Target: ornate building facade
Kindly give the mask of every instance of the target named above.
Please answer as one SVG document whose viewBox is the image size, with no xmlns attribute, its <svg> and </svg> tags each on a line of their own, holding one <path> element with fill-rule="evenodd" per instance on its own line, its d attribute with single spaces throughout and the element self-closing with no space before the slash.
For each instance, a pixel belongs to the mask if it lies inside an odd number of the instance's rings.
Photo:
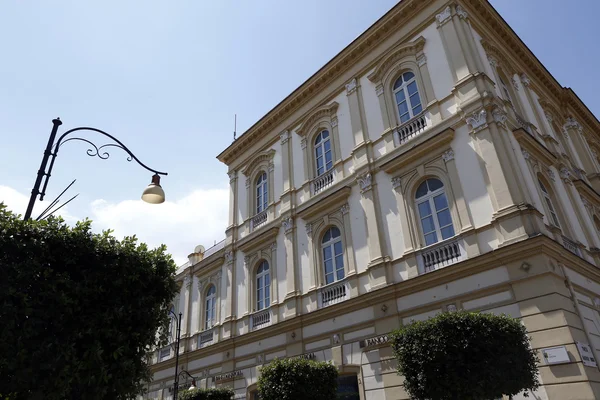
<svg viewBox="0 0 600 400">
<path fill-rule="evenodd" d="M 509 314 L 522 320 L 532 337 L 532 347 L 538 352 L 541 387 L 535 394 L 535 399 L 600 399 L 600 371 L 595 360 L 600 352 L 600 123 L 572 91 L 559 85 L 486 0 L 403 0 L 222 152 L 217 158 L 230 167 L 230 212 L 225 241 L 205 251 L 199 246 L 179 272 L 181 291 L 173 306 L 183 316 L 179 366 L 198 378 L 199 387 L 232 386 L 238 399 L 256 399 L 256 382 L 262 366 L 277 357 L 306 357 L 330 361 L 339 367 L 341 389 L 355 393 L 355 399 L 407 399 L 386 335 L 403 324 L 459 309 Z M 150 363 L 154 376 L 147 398 L 171 399 L 175 362 L 172 348 L 158 350 Z"/>
</svg>

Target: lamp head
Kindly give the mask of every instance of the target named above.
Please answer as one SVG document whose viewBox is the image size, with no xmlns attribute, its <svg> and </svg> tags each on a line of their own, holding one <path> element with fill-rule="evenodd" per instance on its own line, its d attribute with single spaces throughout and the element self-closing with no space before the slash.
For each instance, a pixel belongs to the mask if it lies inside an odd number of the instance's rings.
<svg viewBox="0 0 600 400">
<path fill-rule="evenodd" d="M 165 200 L 165 194 L 160 184 L 160 175 L 156 174 L 152 176 L 152 180 L 150 184 L 146 188 L 143 192 L 141 199 L 146 202 L 152 204 L 162 204 Z"/>
</svg>

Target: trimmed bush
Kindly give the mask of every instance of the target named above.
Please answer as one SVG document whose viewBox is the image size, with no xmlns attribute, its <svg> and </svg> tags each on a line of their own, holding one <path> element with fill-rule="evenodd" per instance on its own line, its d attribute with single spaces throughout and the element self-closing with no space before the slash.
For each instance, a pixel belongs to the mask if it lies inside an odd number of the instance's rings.
<svg viewBox="0 0 600 400">
<path fill-rule="evenodd" d="M 184 390 L 179 392 L 178 396 L 178 400 L 229 400 L 233 399 L 234 393 L 232 389 L 228 388 L 212 388 L 210 389 L 204 389 Z"/>
<path fill-rule="evenodd" d="M 261 400 L 337 400 L 337 381 L 338 373 L 337 369 L 333 364 L 298 358 L 290 358 L 288 359 L 277 359 L 262 367 L 258 381 L 258 389 Z"/>
<path fill-rule="evenodd" d="M 529 344 L 529 339 L 525 327 L 517 320 L 508 316 L 463 312 L 441 313 L 426 321 L 414 322 L 392 333 L 392 345 L 398 361 L 398 373 L 405 377 L 404 387 L 413 399 L 419 400 L 490 399 L 498 398 L 504 395 L 515 395 L 527 389 L 534 390 L 539 386 L 535 353 Z"/>
</svg>

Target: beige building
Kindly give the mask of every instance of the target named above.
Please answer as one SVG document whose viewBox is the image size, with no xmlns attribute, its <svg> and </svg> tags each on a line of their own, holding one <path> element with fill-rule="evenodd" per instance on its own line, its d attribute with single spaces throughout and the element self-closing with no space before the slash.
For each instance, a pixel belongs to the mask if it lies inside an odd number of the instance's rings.
<svg viewBox="0 0 600 400">
<path fill-rule="evenodd" d="M 521 318 L 531 334 L 533 347 L 538 351 L 541 387 L 531 399 L 600 399 L 600 371 L 595 360 L 600 352 L 600 313 L 600 123 L 572 91 L 555 80 L 486 0 L 403 0 L 241 136 L 217 157 L 229 167 L 231 193 L 229 221 L 225 241 L 209 249 L 197 248 L 177 275 L 183 286 L 173 308 L 184 313 L 179 366 L 198 378 L 200 387 L 233 386 L 237 398 L 254 399 L 260 367 L 277 357 L 306 357 L 331 361 L 340 369 L 342 389 L 356 392 L 356 399 L 407 399 L 385 334 L 404 324 L 456 309 L 503 313 Z M 171 347 L 157 351 L 151 366 L 154 376 L 147 398 L 171 399 L 175 361 Z"/>
</svg>

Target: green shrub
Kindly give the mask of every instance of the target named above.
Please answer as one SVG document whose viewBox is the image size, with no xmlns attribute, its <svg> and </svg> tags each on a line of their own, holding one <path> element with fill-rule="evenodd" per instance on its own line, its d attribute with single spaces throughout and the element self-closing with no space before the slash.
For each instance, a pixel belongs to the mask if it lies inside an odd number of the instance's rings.
<svg viewBox="0 0 600 400">
<path fill-rule="evenodd" d="M 535 352 L 531 349 L 525 327 L 519 321 L 508 316 L 462 312 L 442 313 L 426 321 L 414 322 L 392 333 L 392 344 L 398 363 L 398 373 L 404 375 L 405 379 L 404 387 L 413 399 L 419 400 L 490 399 L 498 398 L 504 395 L 515 395 L 527 389 L 534 390 L 539 386 Z"/>
<path fill-rule="evenodd" d="M 258 381 L 258 389 L 261 400 L 337 400 L 337 381 L 338 373 L 337 369 L 333 364 L 298 358 L 275 360 L 261 369 Z"/>
<path fill-rule="evenodd" d="M 178 400 L 230 400 L 233 398 L 234 394 L 233 390 L 229 388 L 212 388 L 210 389 L 200 389 L 188 390 L 180 391 L 178 395 Z"/>
</svg>

